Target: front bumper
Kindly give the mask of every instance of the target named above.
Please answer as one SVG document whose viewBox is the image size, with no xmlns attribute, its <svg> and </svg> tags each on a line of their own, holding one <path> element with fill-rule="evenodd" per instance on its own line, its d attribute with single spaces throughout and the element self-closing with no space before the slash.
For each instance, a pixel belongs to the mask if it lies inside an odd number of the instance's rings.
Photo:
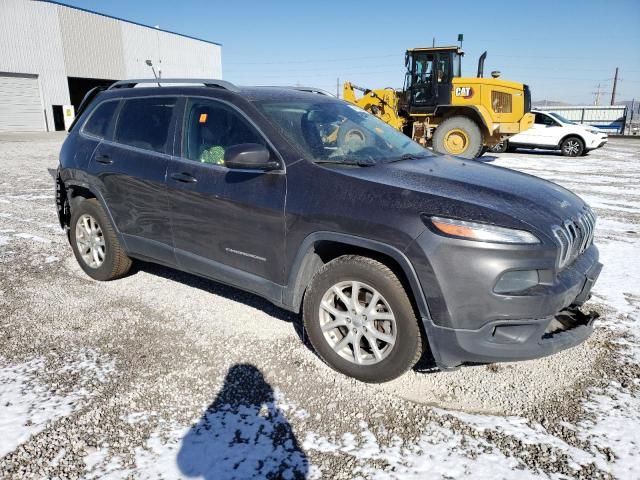
<svg viewBox="0 0 640 480">
<path fill-rule="evenodd" d="M 598 260 L 598 250 L 593 244 L 570 265 L 559 273 L 552 273 L 555 263 L 555 256 L 540 250 L 487 244 L 482 246 L 466 241 L 443 239 L 433 251 L 425 251 L 432 260 L 428 265 L 418 262 L 417 267 L 429 308 L 430 318 L 422 318 L 432 352 L 438 366 L 443 369 L 455 367 L 465 363 L 489 363 L 539 358 L 579 344 L 591 336 L 595 315 L 582 313 L 576 308 L 586 301 L 602 267 Z M 541 273 L 541 284 L 518 294 L 500 295 L 493 292 L 495 281 L 505 270 L 537 268 Z M 437 280 L 437 288 L 430 288 L 426 285 L 429 275 L 431 269 L 430 279 Z M 558 319 L 565 320 L 569 317 L 573 318 L 558 329 Z M 419 246 L 424 250 L 434 243 L 427 240 Z"/>
<path fill-rule="evenodd" d="M 608 136 L 606 135 L 600 135 L 596 136 L 593 136 L 588 142 L 586 146 L 587 150 L 591 150 L 603 147 L 608 141 Z"/>
</svg>

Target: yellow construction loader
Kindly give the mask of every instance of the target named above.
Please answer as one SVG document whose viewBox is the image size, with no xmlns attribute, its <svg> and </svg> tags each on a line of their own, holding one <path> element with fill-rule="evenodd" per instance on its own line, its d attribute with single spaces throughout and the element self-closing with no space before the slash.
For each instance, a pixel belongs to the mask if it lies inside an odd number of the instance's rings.
<svg viewBox="0 0 640 480">
<path fill-rule="evenodd" d="M 477 77 L 461 77 L 461 60 L 464 52 L 457 46 L 418 48 L 407 50 L 405 57 L 406 74 L 404 87 L 400 92 L 392 88 L 371 90 L 345 82 L 343 88 L 343 99 L 373 114 L 425 146 L 430 146 L 439 153 L 456 155 L 467 158 L 476 158 L 488 149 L 513 135 L 529 128 L 535 119 L 531 111 L 531 94 L 528 86 L 520 83 L 499 79 L 499 72 L 492 72 L 492 78 L 483 78 L 485 51 L 479 59 Z M 356 90 L 363 92 L 359 98 L 356 94 Z"/>
</svg>

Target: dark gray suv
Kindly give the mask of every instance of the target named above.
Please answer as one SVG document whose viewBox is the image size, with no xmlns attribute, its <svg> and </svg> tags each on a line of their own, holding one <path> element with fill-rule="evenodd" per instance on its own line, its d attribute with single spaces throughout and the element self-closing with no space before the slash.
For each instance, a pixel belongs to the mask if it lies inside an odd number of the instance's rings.
<svg viewBox="0 0 640 480">
<path fill-rule="evenodd" d="M 306 332 L 318 355 L 336 370 L 366 382 L 383 382 L 398 376 L 416 363 L 428 345 L 437 365 L 444 370 L 464 364 L 529 359 L 551 354 L 584 341 L 590 335 L 595 314 L 583 314 L 578 308 L 588 297 L 601 268 L 593 238 L 596 217 L 584 201 L 558 185 L 515 171 L 451 157 L 434 155 L 370 114 L 325 94 L 290 88 L 240 88 L 226 82 L 211 80 L 163 80 L 165 86 L 155 86 L 155 80 L 130 80 L 115 83 L 105 91 L 90 91 L 62 148 L 57 179 L 57 210 L 80 266 L 94 279 L 111 280 L 127 274 L 133 259 L 155 262 L 223 282 L 265 297 L 278 306 L 302 314 Z"/>
</svg>

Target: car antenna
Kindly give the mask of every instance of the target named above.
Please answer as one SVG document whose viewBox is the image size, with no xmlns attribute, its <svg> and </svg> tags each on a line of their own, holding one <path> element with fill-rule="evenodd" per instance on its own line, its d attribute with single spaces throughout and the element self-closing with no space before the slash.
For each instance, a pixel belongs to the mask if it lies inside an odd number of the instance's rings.
<svg viewBox="0 0 640 480">
<path fill-rule="evenodd" d="M 145 63 L 150 67 L 151 67 L 155 79 L 158 80 L 159 77 L 158 76 L 156 73 L 155 69 L 151 60 L 149 59 L 147 59 Z M 161 86 L 160 82 L 158 81 L 157 83 L 159 88 Z"/>
</svg>

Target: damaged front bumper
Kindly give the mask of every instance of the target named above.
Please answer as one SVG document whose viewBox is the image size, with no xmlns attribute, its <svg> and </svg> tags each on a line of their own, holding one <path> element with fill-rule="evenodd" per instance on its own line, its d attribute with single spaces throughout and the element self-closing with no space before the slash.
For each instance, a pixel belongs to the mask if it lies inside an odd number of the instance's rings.
<svg viewBox="0 0 640 480">
<path fill-rule="evenodd" d="M 438 346 L 437 353 L 433 352 L 438 366 L 443 369 L 454 368 L 465 363 L 490 363 L 527 360 L 551 355 L 584 342 L 593 333 L 593 325 L 599 314 L 595 312 L 584 313 L 577 305 L 571 305 L 553 317 L 521 322 L 507 321 L 492 322 L 475 331 L 438 328 L 432 330 L 431 335 L 435 335 L 434 341 Z"/>
</svg>

